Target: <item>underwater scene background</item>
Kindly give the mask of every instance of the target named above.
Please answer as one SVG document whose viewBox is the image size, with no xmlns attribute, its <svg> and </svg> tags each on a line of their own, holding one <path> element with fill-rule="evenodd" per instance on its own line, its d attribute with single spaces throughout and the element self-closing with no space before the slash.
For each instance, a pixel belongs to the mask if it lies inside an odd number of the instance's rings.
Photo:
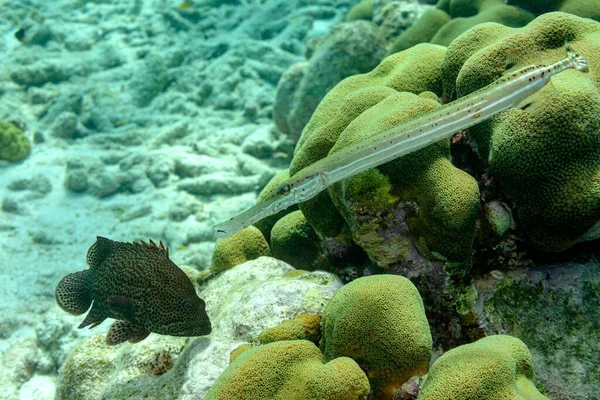
<svg viewBox="0 0 600 400">
<path fill-rule="evenodd" d="M 492 399 L 600 400 L 600 3 L 596 0 L 361 0 L 56 0 L 0 0 L 0 399 L 214 399 L 225 400 Z M 216 239 L 212 228 L 258 203 L 288 194 L 291 180 L 314 165 L 327 165 L 337 151 L 349 148 L 364 149 L 369 138 L 496 83 L 503 99 L 514 94 L 501 86 L 529 65 L 549 65 L 567 57 L 566 47 L 587 59 L 589 71 L 570 69 L 553 76 L 548 84 L 516 106 L 420 150 L 333 184 L 317 196 L 262 220 L 229 237 Z M 422 127 L 424 132 L 436 125 L 435 119 Z"/>
</svg>

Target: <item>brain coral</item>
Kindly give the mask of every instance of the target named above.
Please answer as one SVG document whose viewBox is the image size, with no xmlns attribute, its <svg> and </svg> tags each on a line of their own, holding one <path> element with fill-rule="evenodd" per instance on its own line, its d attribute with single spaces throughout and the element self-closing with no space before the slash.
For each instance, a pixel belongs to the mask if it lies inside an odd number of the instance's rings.
<svg viewBox="0 0 600 400">
<path fill-rule="evenodd" d="M 324 308 L 322 318 L 322 334 L 321 347 L 326 359 L 344 356 L 350 357 L 362 365 L 366 366 L 368 376 L 377 399 L 391 399 L 394 391 L 411 377 L 427 371 L 432 349 L 432 339 L 422 300 L 415 286 L 406 278 L 395 275 L 375 275 L 357 279 L 341 288 Z"/>
<path fill-rule="evenodd" d="M 0 121 L 0 159 L 15 162 L 25 158 L 30 154 L 30 145 L 29 141 L 21 129 L 20 129 L 10 122 Z"/>
<path fill-rule="evenodd" d="M 475 222 L 479 207 L 479 191 L 474 179 L 449 163 L 449 141 L 436 144 L 401 159 L 396 160 L 335 185 L 315 198 L 299 205 L 308 222 L 321 234 L 331 237 L 337 235 L 345 223 L 350 226 L 355 242 L 365 249 L 373 261 L 383 266 L 404 260 L 409 247 L 406 223 L 414 240 L 425 254 L 461 261 L 468 256 L 473 241 Z M 397 124 L 438 107 L 437 96 L 431 92 L 440 93 L 440 68 L 445 49 L 439 46 L 424 44 L 388 57 L 376 68 L 368 73 L 347 78 L 330 91 L 320 104 L 302 134 L 289 170 L 291 175 L 325 156 Z"/>
<path fill-rule="evenodd" d="M 483 24 L 463 34 L 449 46 L 442 70 L 445 93 L 467 94 L 489 83 L 503 73 L 507 59 L 518 57 L 519 66 L 538 63 L 548 64 L 565 57 L 565 41 L 587 58 L 592 73 L 584 74 L 575 70 L 566 71 L 552 78 L 551 82 L 520 108 L 513 108 L 471 129 L 471 135 L 482 158 L 489 162 L 489 170 L 499 181 L 503 190 L 512 202 L 519 230 L 525 234 L 532 243 L 543 250 L 560 251 L 568 248 L 586 235 L 600 219 L 600 23 L 568 14 L 559 12 L 542 15 L 524 28 L 514 29 L 495 24 Z"/>
<path fill-rule="evenodd" d="M 256 347 L 246 350 L 235 359 L 217 380 L 207 394 L 206 400 L 263 400 L 267 399 L 278 400 L 349 400 L 368 395 L 370 390 L 367 378 L 356 362 L 346 357 L 339 357 L 325 364 L 319 349 L 311 342 L 303 340 L 277 342 Z"/>
<path fill-rule="evenodd" d="M 213 253 L 210 268 L 206 271 L 202 277 L 212 273 L 217 273 L 228 269 L 232 267 L 257 258 L 263 256 L 270 256 L 269 246 L 260 230 L 253 226 L 250 226 L 230 237 L 217 240 Z"/>
<path fill-rule="evenodd" d="M 320 332 L 320 323 L 321 319 L 319 315 L 306 313 L 300 313 L 296 319 L 292 320 L 285 320 L 277 326 L 264 329 L 260 334 L 257 339 L 261 344 L 265 344 L 285 340 L 308 340 L 314 343 L 317 343 Z"/>
<path fill-rule="evenodd" d="M 458 36 L 469 29 L 485 22 L 493 22 L 512 27 L 522 27 L 532 20 L 536 15 L 553 11 L 560 11 L 588 18 L 600 20 L 600 2 L 596 0 L 513 0 L 509 1 L 505 0 L 439 0 L 435 9 L 430 9 L 410 28 L 404 32 L 395 40 L 390 51 L 391 53 L 404 50 L 418 43 L 428 42 L 447 46 Z"/>
<path fill-rule="evenodd" d="M 273 257 L 286 262 L 298 269 L 309 270 L 322 269 L 326 269 L 328 265 L 323 247 L 317 235 L 304 217 L 301 211 L 297 210 L 282 217 L 273 227 L 271 233 L 271 249 Z"/>
<path fill-rule="evenodd" d="M 548 400 L 537 389 L 533 383 L 533 361 L 530 353 L 525 344 L 520 340 L 511 336 L 497 335 L 483 338 L 473 343 L 457 347 L 443 354 L 432 366 L 424 382 L 419 396 L 419 400 L 466 400 L 475 399 L 498 400 Z"/>
</svg>

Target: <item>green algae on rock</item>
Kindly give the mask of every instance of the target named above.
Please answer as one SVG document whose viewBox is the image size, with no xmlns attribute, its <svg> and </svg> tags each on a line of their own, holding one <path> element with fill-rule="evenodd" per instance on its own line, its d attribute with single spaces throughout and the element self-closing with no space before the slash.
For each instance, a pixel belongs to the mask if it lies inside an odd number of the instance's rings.
<svg viewBox="0 0 600 400">
<path fill-rule="evenodd" d="M 532 357 L 526 345 L 520 340 L 511 336 L 499 335 L 485 337 L 473 343 L 457 347 L 443 354 L 431 367 L 426 377 L 419 395 L 419 399 L 426 400 L 463 400 L 478 399 L 501 400 L 507 399 L 522 400 L 548 400 L 538 391 L 533 382 L 534 375 Z"/>
<path fill-rule="evenodd" d="M 341 288 L 327 304 L 323 310 L 321 348 L 326 359 L 332 359 L 343 356 L 350 357 L 365 366 L 376 398 L 381 399 L 391 399 L 394 391 L 402 386 L 412 376 L 427 372 L 432 350 L 432 339 L 422 300 L 415 286 L 407 279 L 401 276 L 384 274 L 358 278 Z"/>
<path fill-rule="evenodd" d="M 346 357 L 339 357 L 326 363 L 318 348 L 311 342 L 302 340 L 276 342 L 251 348 L 244 351 L 231 363 L 207 393 L 206 400 L 262 400 L 266 399 L 281 400 L 304 400 L 309 399 L 332 400 L 342 400 L 357 399 L 370 393 L 369 383 L 364 373 L 355 361 Z"/>
<path fill-rule="evenodd" d="M 25 158 L 29 155 L 31 147 L 29 140 L 25 135 L 22 130 L 15 126 L 13 123 L 5 121 L 0 121 L 0 160 L 5 160 L 11 162 L 16 162 Z"/>
<path fill-rule="evenodd" d="M 479 314 L 487 335 L 506 332 L 519 338 L 527 343 L 532 352 L 535 363 L 535 384 L 553 399 L 582 399 L 593 398 L 599 392 L 600 372 L 597 367 L 598 354 L 600 354 L 600 329 L 597 314 L 600 297 L 600 267 L 597 256 L 583 263 L 573 262 L 531 268 L 502 275 L 490 282 L 478 281 L 483 308 Z"/>
</svg>

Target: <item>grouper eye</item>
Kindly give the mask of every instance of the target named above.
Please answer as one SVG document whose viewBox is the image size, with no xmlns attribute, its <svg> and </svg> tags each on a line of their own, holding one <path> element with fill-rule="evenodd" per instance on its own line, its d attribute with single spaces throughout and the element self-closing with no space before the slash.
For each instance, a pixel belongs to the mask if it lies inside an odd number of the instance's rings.
<svg viewBox="0 0 600 400">
<path fill-rule="evenodd" d="M 189 301 L 185 300 L 182 301 L 182 306 L 184 310 L 189 311 L 193 310 L 192 309 L 192 305 Z"/>
</svg>

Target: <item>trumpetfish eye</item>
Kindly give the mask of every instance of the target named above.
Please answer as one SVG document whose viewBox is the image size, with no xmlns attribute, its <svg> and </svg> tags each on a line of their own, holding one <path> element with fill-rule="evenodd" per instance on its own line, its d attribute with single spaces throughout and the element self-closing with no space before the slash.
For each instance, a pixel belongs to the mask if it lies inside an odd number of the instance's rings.
<svg viewBox="0 0 600 400">
<path fill-rule="evenodd" d="M 286 195 L 290 193 L 291 188 L 289 184 L 282 184 L 279 188 L 279 194 Z"/>
</svg>

